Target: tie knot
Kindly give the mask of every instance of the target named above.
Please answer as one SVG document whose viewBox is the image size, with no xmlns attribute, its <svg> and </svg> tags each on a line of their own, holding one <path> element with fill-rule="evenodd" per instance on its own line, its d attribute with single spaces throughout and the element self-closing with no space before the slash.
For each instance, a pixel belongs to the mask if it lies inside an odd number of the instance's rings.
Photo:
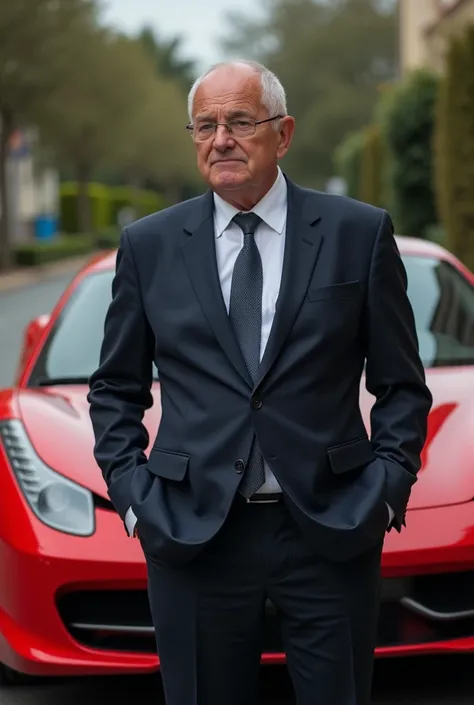
<svg viewBox="0 0 474 705">
<path fill-rule="evenodd" d="M 256 213 L 250 212 L 252 213 L 240 213 L 234 216 L 233 220 L 242 230 L 245 236 L 246 235 L 254 234 L 256 229 L 262 220 Z"/>
</svg>

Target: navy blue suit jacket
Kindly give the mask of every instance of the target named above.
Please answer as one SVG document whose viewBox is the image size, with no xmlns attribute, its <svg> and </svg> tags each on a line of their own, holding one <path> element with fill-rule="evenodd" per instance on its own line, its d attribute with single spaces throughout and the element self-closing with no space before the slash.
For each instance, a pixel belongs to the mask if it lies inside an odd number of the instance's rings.
<svg viewBox="0 0 474 705">
<path fill-rule="evenodd" d="M 383 210 L 345 198 L 303 189 L 288 180 L 288 218 L 282 281 L 274 323 L 256 383 L 252 383 L 230 325 L 220 287 L 215 254 L 212 192 L 139 220 L 123 231 L 99 366 L 90 379 L 90 412 L 95 434 L 95 456 L 107 484 L 110 498 L 122 518 L 131 505 L 138 519 L 139 534 L 147 552 L 158 560 L 177 564 L 190 560 L 216 533 L 224 521 L 236 493 L 255 429 L 263 454 L 285 493 L 288 506 L 315 549 L 331 559 L 346 560 L 382 540 L 387 526 L 387 501 L 396 514 L 392 524 L 399 531 L 404 523 L 407 503 L 419 466 L 432 400 L 419 356 L 413 313 L 406 292 L 406 274 L 397 248 L 389 215 Z M 150 440 L 141 420 L 151 401 L 152 361 L 160 373 L 162 418 L 148 458 L 144 452 Z M 368 435 L 359 408 L 360 383 L 365 364 L 366 388 L 376 397 Z"/>
</svg>

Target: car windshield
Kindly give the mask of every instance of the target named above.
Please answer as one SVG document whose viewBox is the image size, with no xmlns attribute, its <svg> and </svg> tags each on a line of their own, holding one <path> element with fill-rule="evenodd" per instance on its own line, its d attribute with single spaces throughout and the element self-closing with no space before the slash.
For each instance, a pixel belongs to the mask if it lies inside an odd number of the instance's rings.
<svg viewBox="0 0 474 705">
<path fill-rule="evenodd" d="M 446 261 L 431 257 L 404 255 L 403 260 L 406 268 L 408 280 L 408 293 L 414 312 L 421 357 L 425 368 L 444 367 L 474 364 L 474 287 L 459 271 Z"/>
<path fill-rule="evenodd" d="M 112 298 L 112 283 L 114 270 L 104 270 L 86 276 L 73 292 L 61 312 L 39 357 L 29 381 L 29 385 L 47 384 L 56 382 L 62 384 L 87 383 L 89 377 L 98 367 L 106 313 Z M 157 368 L 153 365 L 154 378 L 158 379 Z"/>
<path fill-rule="evenodd" d="M 402 255 L 408 277 L 408 293 L 414 312 L 422 362 L 426 368 L 474 364 L 474 288 L 459 271 L 448 263 L 433 257 Z M 36 364 L 29 384 L 46 384 L 54 381 L 63 383 L 86 382 L 98 365 L 106 313 L 111 300 L 111 287 L 114 274 L 113 269 L 94 273 L 85 278 L 73 292 L 56 322 Z M 153 365 L 154 377 L 158 378 L 158 370 Z"/>
</svg>

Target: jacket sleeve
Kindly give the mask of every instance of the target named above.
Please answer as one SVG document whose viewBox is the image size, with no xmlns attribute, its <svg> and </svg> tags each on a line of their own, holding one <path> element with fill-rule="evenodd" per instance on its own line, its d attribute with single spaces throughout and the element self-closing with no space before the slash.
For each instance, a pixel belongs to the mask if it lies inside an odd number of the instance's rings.
<svg viewBox="0 0 474 705">
<path fill-rule="evenodd" d="M 432 403 L 432 396 L 426 384 L 424 368 L 419 353 L 417 336 L 413 311 L 407 293 L 407 275 L 395 241 L 392 220 L 384 210 L 378 229 L 371 260 L 368 286 L 366 320 L 366 389 L 376 398 L 371 413 L 371 440 L 376 455 L 383 460 L 386 471 L 386 500 L 395 513 L 393 525 L 399 532 L 405 523 L 405 512 L 412 488 L 421 465 L 421 453 L 426 439 L 428 417 Z"/>
<path fill-rule="evenodd" d="M 140 291 L 137 270 L 127 229 L 122 232 L 116 260 L 116 269 L 112 287 L 112 300 L 106 316 L 99 366 L 90 378 L 88 398 L 90 406 L 90 414 L 95 438 L 94 455 L 107 485 L 110 499 L 123 521 L 130 504 L 130 483 L 133 472 L 137 466 L 146 462 L 145 450 L 149 442 L 148 432 L 142 422 L 145 410 L 151 407 L 154 401 L 151 392 L 153 370 L 154 338 L 145 313 Z"/>
</svg>

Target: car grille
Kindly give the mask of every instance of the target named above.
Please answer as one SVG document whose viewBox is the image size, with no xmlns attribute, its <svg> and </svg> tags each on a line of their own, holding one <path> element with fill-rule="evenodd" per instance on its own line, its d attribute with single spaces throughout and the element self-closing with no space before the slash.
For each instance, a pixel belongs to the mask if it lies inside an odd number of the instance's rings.
<svg viewBox="0 0 474 705">
<path fill-rule="evenodd" d="M 391 646 L 402 646 L 449 640 L 474 636 L 474 571 L 417 576 L 401 579 L 385 579 L 382 584 L 381 606 L 377 642 L 378 647 Z"/>
<path fill-rule="evenodd" d="M 383 580 L 377 640 L 377 647 L 402 646 L 474 636 L 474 571 L 469 572 L 388 579 Z M 63 594 L 57 599 L 58 611 L 71 636 L 78 642 L 91 648 L 108 650 L 149 653 L 157 652 L 146 590 L 102 590 L 74 592 Z M 269 654 L 282 653 L 282 646 L 277 612 L 272 604 L 267 602 L 263 652 Z"/>
<path fill-rule="evenodd" d="M 156 652 L 156 645 L 146 590 L 84 591 L 64 594 L 57 598 L 57 605 L 60 616 L 72 637 L 78 642 L 86 646 L 98 649 L 147 653 Z M 264 652 L 277 653 L 282 651 L 276 610 L 268 601 Z"/>
</svg>

